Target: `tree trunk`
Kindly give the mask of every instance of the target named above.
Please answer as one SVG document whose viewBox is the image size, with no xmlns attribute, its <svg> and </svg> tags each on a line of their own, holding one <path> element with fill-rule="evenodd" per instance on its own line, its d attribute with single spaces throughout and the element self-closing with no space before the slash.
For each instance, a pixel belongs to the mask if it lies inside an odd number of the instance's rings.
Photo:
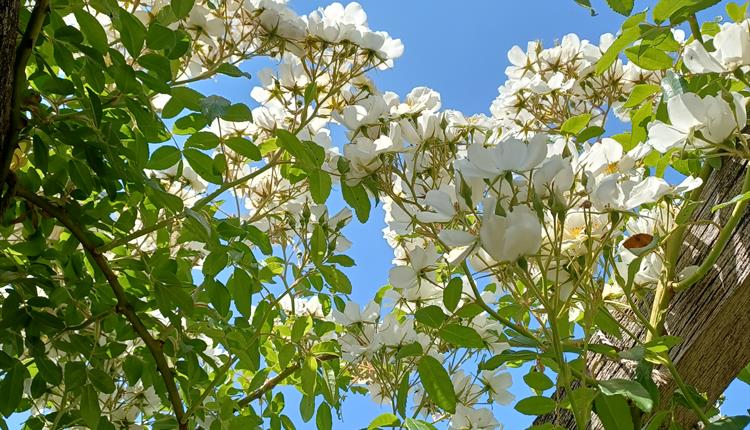
<svg viewBox="0 0 750 430">
<path fill-rule="evenodd" d="M 726 247 L 712 269 L 706 277 L 685 291 L 677 293 L 673 299 L 666 320 L 666 334 L 678 336 L 684 341 L 672 350 L 670 354 L 680 374 L 688 384 L 707 395 L 712 404 L 750 360 L 750 269 L 750 211 L 746 211 Z M 724 225 L 731 212 L 731 207 L 712 213 L 710 208 L 739 194 L 747 165 L 745 161 L 729 160 L 709 177 L 701 196 L 702 203 L 692 216 L 694 220 L 713 220 L 720 226 Z M 699 265 L 712 248 L 718 236 L 719 226 L 712 224 L 698 224 L 688 228 L 678 262 L 678 270 L 690 265 Z M 591 376 L 599 380 L 615 378 L 632 378 L 634 369 L 631 362 L 617 362 L 593 354 L 589 359 L 589 369 Z M 668 404 L 676 387 L 668 372 L 657 370 L 656 374 L 660 388 L 662 405 Z M 576 427 L 571 413 L 561 413 L 556 416 L 551 414 L 540 417 L 534 423 L 554 422 L 570 430 Z M 680 408 L 675 420 L 686 430 L 696 425 L 697 418 L 690 410 Z M 645 330 L 632 315 L 623 314 L 616 317 L 627 327 L 643 339 Z M 632 342 L 614 340 L 602 334 L 596 334 L 598 339 L 622 348 L 635 346 Z M 601 425 L 594 416 L 590 429 L 602 429 Z M 642 309 L 648 313 L 649 304 Z"/>
<path fill-rule="evenodd" d="M 3 148 L 5 144 L 4 139 L 8 132 L 10 126 L 11 100 L 13 85 L 15 55 L 18 30 L 18 15 L 20 4 L 20 0 L 0 0 L 0 148 Z"/>
</svg>

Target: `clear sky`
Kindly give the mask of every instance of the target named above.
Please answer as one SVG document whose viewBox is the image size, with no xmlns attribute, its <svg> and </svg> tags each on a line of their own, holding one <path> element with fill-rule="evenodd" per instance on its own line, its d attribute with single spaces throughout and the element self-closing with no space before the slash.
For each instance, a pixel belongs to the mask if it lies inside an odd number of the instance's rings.
<svg viewBox="0 0 750 430">
<path fill-rule="evenodd" d="M 490 104 L 497 94 L 497 88 L 504 80 L 504 71 L 508 63 L 506 52 L 515 44 L 524 47 L 529 40 L 539 39 L 548 45 L 568 33 L 575 32 L 582 38 L 596 42 L 602 33 L 617 31 L 624 18 L 609 11 L 603 0 L 592 0 L 599 14 L 593 17 L 584 9 L 575 5 L 574 0 L 468 0 L 456 1 L 434 0 L 359 0 L 368 14 L 371 28 L 388 31 L 393 37 L 402 38 L 406 51 L 392 70 L 377 72 L 374 77 L 379 89 L 395 91 L 403 96 L 415 86 L 428 86 L 441 93 L 444 108 L 458 109 L 467 114 L 488 112 Z M 354 244 L 349 253 L 358 264 L 348 272 L 354 286 L 353 299 L 362 303 L 370 300 L 378 289 L 387 283 L 387 275 L 393 253 L 382 238 L 382 210 L 378 208 L 371 214 L 370 223 L 365 226 L 353 222 L 346 234 Z M 336 429 L 366 428 L 371 419 L 383 412 L 367 397 L 354 395 L 343 404 L 343 421 L 333 423 Z M 222 79 L 199 87 L 204 94 L 218 94 L 234 100 L 249 101 L 250 88 L 258 83 L 240 79 Z M 744 414 L 750 405 L 750 386 L 736 380 L 727 392 L 728 399 L 723 410 L 725 414 Z M 532 421 L 509 407 L 495 407 L 496 417 L 510 430 L 525 428 Z M 287 396 L 286 412 L 301 429 L 314 428 L 314 423 L 302 423 L 297 412 L 298 397 L 286 389 Z M 306 13 L 331 1 L 292 0 L 291 5 L 299 13 Z M 512 389 L 518 399 L 531 395 L 522 382 L 523 371 L 513 371 L 515 385 Z M 703 19 L 723 13 L 719 8 L 703 15 Z M 19 419 L 9 421 L 10 429 L 22 427 Z M 636 1 L 636 10 L 647 8 L 648 2 Z M 257 71 L 258 64 L 250 64 L 244 67 L 251 72 Z"/>
</svg>

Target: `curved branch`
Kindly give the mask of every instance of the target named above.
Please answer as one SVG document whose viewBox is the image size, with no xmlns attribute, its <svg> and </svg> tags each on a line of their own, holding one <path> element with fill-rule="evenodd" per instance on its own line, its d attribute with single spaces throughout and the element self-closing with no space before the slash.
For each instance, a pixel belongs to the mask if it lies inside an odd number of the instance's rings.
<svg viewBox="0 0 750 430">
<path fill-rule="evenodd" d="M 183 403 L 171 368 L 163 352 L 162 343 L 153 337 L 143 323 L 128 300 L 124 289 L 120 283 L 117 276 L 109 266 L 107 259 L 96 249 L 96 245 L 90 237 L 90 233 L 68 215 L 65 209 L 51 202 L 44 197 L 31 192 L 20 186 L 16 187 L 16 196 L 21 198 L 33 205 L 38 207 L 61 223 L 76 237 L 95 264 L 103 273 L 117 300 L 116 311 L 125 316 L 139 337 L 143 340 L 153 357 L 167 389 L 168 396 L 181 430 L 187 430 L 187 424 L 182 423 L 184 414 Z"/>
<path fill-rule="evenodd" d="M 239 407 L 246 407 L 253 401 L 259 399 L 264 394 L 278 385 L 295 372 L 301 368 L 300 363 L 296 363 L 289 366 L 273 377 L 265 381 L 263 385 L 249 394 L 244 398 L 238 401 Z M 327 355 L 315 356 L 316 359 L 321 362 L 339 358 L 338 356 L 331 354 L 325 354 Z"/>
</svg>

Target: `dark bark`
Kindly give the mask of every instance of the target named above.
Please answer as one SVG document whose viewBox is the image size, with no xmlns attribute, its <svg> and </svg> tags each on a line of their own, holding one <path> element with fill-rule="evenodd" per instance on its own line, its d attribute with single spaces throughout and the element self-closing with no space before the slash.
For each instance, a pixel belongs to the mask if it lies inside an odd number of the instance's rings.
<svg viewBox="0 0 750 430">
<path fill-rule="evenodd" d="M 708 395 L 709 402 L 715 402 L 750 359 L 750 247 L 750 211 L 746 211 L 723 252 L 707 276 L 685 291 L 677 293 L 673 299 L 666 320 L 666 334 L 678 336 L 684 341 L 672 350 L 670 354 L 680 374 L 687 383 Z M 731 212 L 731 207 L 712 214 L 711 208 L 739 194 L 747 162 L 731 160 L 710 176 L 701 195 L 702 203 L 692 216 L 694 220 L 713 220 L 720 226 L 725 223 Z M 690 265 L 699 265 L 711 249 L 718 236 L 719 226 L 710 224 L 692 225 L 687 231 L 678 261 L 678 270 Z M 593 355 L 588 358 L 590 375 L 599 380 L 615 378 L 632 378 L 634 370 L 631 362 L 617 362 Z M 660 387 L 662 405 L 668 405 L 676 387 L 667 370 L 657 369 L 654 375 Z M 575 423 L 571 414 L 563 412 L 556 415 L 546 415 L 538 418 L 536 423 L 553 422 L 569 429 L 575 429 Z M 622 314 L 617 317 L 629 329 L 643 338 L 646 332 L 632 315 Z M 679 408 L 676 421 L 687 429 L 695 425 L 698 419 L 690 410 Z M 622 348 L 633 347 L 633 343 L 606 339 L 611 343 Z M 600 429 L 600 425 L 595 418 L 591 428 Z M 648 313 L 649 303 L 642 309 Z M 600 340 L 607 336 L 597 335 Z"/>
<path fill-rule="evenodd" d="M 14 69 L 16 46 L 18 35 L 18 16 L 20 4 L 20 0 L 0 0 L 0 148 L 3 148 L 5 144 L 5 138 L 10 128 L 10 122 L 12 106 L 11 101 L 14 83 Z"/>
</svg>

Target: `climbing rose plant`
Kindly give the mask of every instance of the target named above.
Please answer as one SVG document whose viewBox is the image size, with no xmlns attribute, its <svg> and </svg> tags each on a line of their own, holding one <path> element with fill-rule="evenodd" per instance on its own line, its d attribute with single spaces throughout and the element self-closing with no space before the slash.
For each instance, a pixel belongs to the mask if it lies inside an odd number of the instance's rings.
<svg viewBox="0 0 750 430">
<path fill-rule="evenodd" d="M 750 417 L 724 418 L 679 376 L 667 352 L 681 340 L 664 332 L 664 316 L 673 292 L 688 289 L 708 273 L 750 201 L 750 175 L 745 176 L 741 194 L 714 209 L 731 212 L 714 249 L 701 264 L 677 271 L 677 258 L 705 179 L 725 161 L 749 159 L 747 111 L 750 29 L 743 5 L 726 5 L 733 22 L 698 22 L 694 15 L 717 1 L 660 0 L 651 11 L 633 14 L 633 1 L 607 2 L 627 18 L 619 32 L 591 42 L 569 33 L 551 47 L 535 42 L 509 50 L 510 68 L 487 117 L 443 109 L 439 93 L 421 86 L 403 97 L 375 87 L 368 72 L 392 67 L 404 48 L 399 40 L 368 27 L 366 14 L 357 3 L 337 4 L 300 16 L 279 0 L 40 0 L 22 3 L 19 15 L 11 134 L 1 151 L 0 414 L 27 413 L 29 429 L 94 428 L 235 429 L 296 427 L 285 413 L 286 385 L 301 393 L 298 409 L 306 425 L 330 430 L 334 414 L 347 417 L 341 401 L 352 393 L 365 392 L 387 410 L 369 428 L 502 428 L 492 404 L 511 405 L 528 416 L 571 411 L 579 429 L 599 420 L 607 430 L 668 426 L 677 405 L 687 406 L 710 428 L 740 428 Z M 353 287 L 345 272 L 354 265 L 343 229 L 349 222 L 367 222 L 375 204 L 385 210 L 384 236 L 395 254 L 388 282 L 368 304 L 349 301 Z M 233 103 L 221 95 L 201 94 L 193 84 L 225 74 L 251 87 L 252 104 Z M 597 355 L 635 367 L 635 379 L 594 380 L 586 371 L 587 362 Z M 667 372 L 681 391 L 668 403 L 658 401 L 659 375 Z M 276 64 L 252 77 L 238 66 L 258 56 Z M 614 316 L 629 312 L 648 335 L 640 340 Z M 518 400 L 507 390 L 514 383 L 526 383 L 537 395 Z M 506 368 L 532 364 L 522 381 L 513 381 Z M 620 351 L 612 341 L 631 337 L 636 347 Z M 334 198 L 347 204 L 338 212 L 325 204 Z M 338 128 L 347 139 L 334 143 L 331 131 Z M 665 173 L 682 178 L 668 183 Z"/>
</svg>

